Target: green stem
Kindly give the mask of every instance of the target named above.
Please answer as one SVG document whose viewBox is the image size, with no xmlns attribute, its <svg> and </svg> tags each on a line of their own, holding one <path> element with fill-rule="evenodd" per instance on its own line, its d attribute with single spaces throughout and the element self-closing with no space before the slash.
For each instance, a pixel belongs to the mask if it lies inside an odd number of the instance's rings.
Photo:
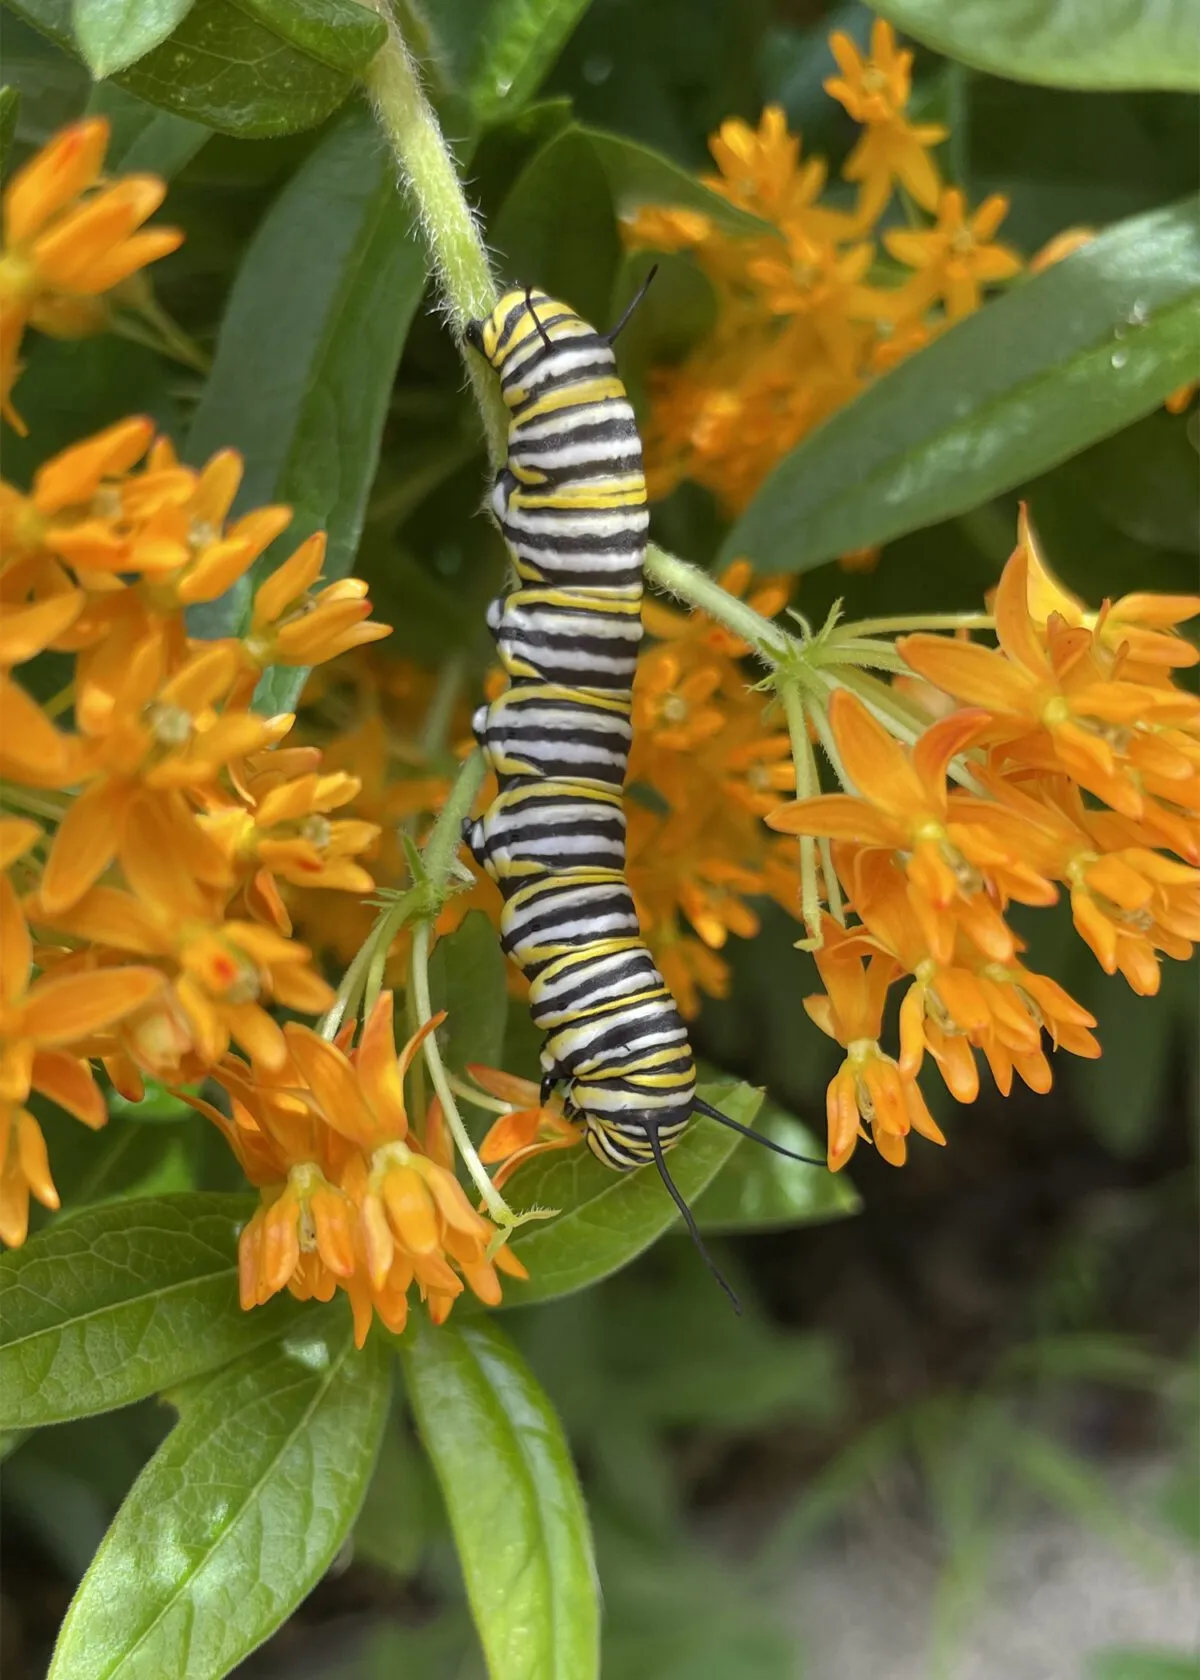
<svg viewBox="0 0 1200 1680">
<path fill-rule="evenodd" d="M 841 629 L 856 638 L 881 634 L 901 634 L 916 631 L 937 631 L 945 629 L 993 629 L 995 621 L 991 614 L 963 612 L 925 615 L 880 617 L 847 622 Z"/>
<path fill-rule="evenodd" d="M 436 1032 L 426 1035 L 423 1045 L 426 1066 L 432 1083 L 441 1103 L 445 1119 L 469 1174 L 492 1218 L 499 1225 L 509 1227 L 517 1223 L 517 1218 L 494 1186 L 476 1151 L 460 1114 L 436 1040 Z M 424 920 L 414 931 L 412 961 L 412 987 L 419 1024 L 424 1025 L 433 1015 L 429 986 L 428 966 L 430 943 L 430 923 Z"/>
<path fill-rule="evenodd" d="M 422 852 L 422 861 L 426 885 L 436 897 L 438 910 L 446 895 L 445 890 L 461 840 L 462 826 L 469 814 L 487 773 L 487 766 L 481 750 L 476 747 L 462 765 Z"/>
<path fill-rule="evenodd" d="M 785 714 L 796 772 L 796 798 L 800 800 L 816 796 L 820 791 L 818 771 L 809 736 L 806 707 L 800 684 L 792 679 L 782 679 L 778 690 Z M 799 841 L 801 888 L 801 910 L 810 945 L 819 946 L 822 941 L 820 888 L 818 883 L 817 850 L 815 837 L 801 834 Z"/>
<path fill-rule="evenodd" d="M 701 569 L 666 552 L 653 543 L 646 550 L 645 571 L 663 590 L 714 618 L 742 637 L 763 660 L 772 665 L 780 664 L 789 651 L 800 651 L 803 644 L 740 600 L 732 596 Z"/>
<path fill-rule="evenodd" d="M 440 285 L 452 328 L 460 345 L 467 322 L 486 316 L 497 302 L 497 290 L 478 223 L 464 196 L 454 161 L 422 86 L 418 70 L 386 0 L 368 0 L 388 26 L 388 39 L 365 73 L 364 82 L 413 201 Z M 463 354 L 483 423 L 491 461 L 497 467 L 505 458 L 508 418 L 496 381 L 480 357 Z"/>
<path fill-rule="evenodd" d="M 422 854 L 422 878 L 387 904 L 377 917 L 370 934 L 344 973 L 334 1003 L 320 1024 L 321 1035 L 333 1040 L 346 1014 L 356 1015 L 361 1000 L 367 1013 L 380 992 L 388 950 L 402 927 L 415 918 L 436 919 L 445 898 L 464 819 L 468 816 L 487 770 L 482 754 L 477 748 L 462 766 Z"/>
</svg>

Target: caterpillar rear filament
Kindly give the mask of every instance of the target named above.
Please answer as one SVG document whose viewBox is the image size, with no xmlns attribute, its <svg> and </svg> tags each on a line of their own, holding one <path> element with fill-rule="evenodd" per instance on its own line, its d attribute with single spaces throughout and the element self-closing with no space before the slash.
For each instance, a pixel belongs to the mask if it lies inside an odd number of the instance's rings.
<svg viewBox="0 0 1200 1680">
<path fill-rule="evenodd" d="M 592 1153 L 619 1171 L 654 1162 L 707 1263 L 738 1305 L 707 1253 L 664 1159 L 697 1110 L 746 1131 L 696 1097 L 696 1066 L 685 1024 L 642 938 L 625 872 L 625 819 L 621 793 L 631 739 L 631 693 L 641 635 L 643 567 L 648 521 L 640 439 L 611 346 L 629 311 L 611 334 L 601 335 L 567 306 L 536 290 L 512 290 L 466 336 L 497 372 L 511 416 L 507 457 L 489 501 L 508 548 L 518 584 L 489 606 L 487 619 L 511 687 L 473 717 L 475 734 L 500 783 L 499 796 L 464 833 L 473 855 L 502 891 L 501 939 L 504 950 L 529 978 L 533 1021 L 543 1032 L 543 1098 L 563 1084 L 566 1115 L 582 1123 Z"/>
</svg>

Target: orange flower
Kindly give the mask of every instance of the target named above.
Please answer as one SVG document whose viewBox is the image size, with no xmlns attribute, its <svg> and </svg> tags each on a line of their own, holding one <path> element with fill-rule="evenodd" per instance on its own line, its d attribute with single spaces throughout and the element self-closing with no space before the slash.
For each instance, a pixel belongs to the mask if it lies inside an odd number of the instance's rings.
<svg viewBox="0 0 1200 1680">
<path fill-rule="evenodd" d="M 816 204 L 826 185 L 827 167 L 822 158 L 811 158 L 800 164 L 800 138 L 789 133 L 783 108 L 773 105 L 763 109 L 757 131 L 736 117 L 724 121 L 708 146 L 721 174 L 701 177 L 705 186 L 753 214 L 780 225 L 789 223 L 815 237 L 844 237 L 852 226 L 851 217 Z"/>
<path fill-rule="evenodd" d="M 903 115 L 911 89 L 912 50 L 898 50 L 891 24 L 877 17 L 872 25 L 870 57 L 864 58 L 850 36 L 835 30 L 829 43 L 841 74 L 824 81 L 825 90 L 843 106 L 855 121 L 867 127 L 843 169 L 847 179 L 861 183 L 858 223 L 873 223 L 891 197 L 893 183 L 901 184 L 923 208 L 934 209 L 940 184 L 937 168 L 927 150 L 946 138 L 948 131 L 938 124 L 911 125 Z"/>
<path fill-rule="evenodd" d="M 4 193 L 4 248 L 0 260 L 0 405 L 6 418 L 20 431 L 25 430 L 8 399 L 19 370 L 19 350 L 26 323 L 56 337 L 75 338 L 104 329 L 109 313 L 98 300 L 133 273 L 177 248 L 184 235 L 171 227 L 137 232 L 162 201 L 166 185 L 153 175 L 131 175 L 98 189 L 109 133 L 107 119 L 90 117 L 63 130 L 14 174 Z"/>
<path fill-rule="evenodd" d="M 885 1160 L 897 1167 L 905 1162 L 907 1133 L 913 1129 L 937 1144 L 946 1141 L 929 1112 L 913 1076 L 881 1049 L 879 1042 L 887 991 L 898 970 L 893 958 L 874 955 L 864 964 L 858 953 L 859 943 L 828 916 L 823 923 L 824 945 L 813 954 L 827 992 L 804 999 L 805 1010 L 818 1027 L 847 1050 L 846 1058 L 829 1086 L 827 1096 L 829 1170 L 837 1171 L 850 1159 L 859 1136 L 873 1143 Z"/>
<path fill-rule="evenodd" d="M 1191 957 L 1193 941 L 1200 939 L 1200 872 L 1139 844 L 1131 844 L 1128 826 L 1122 818 L 1086 807 L 1076 788 L 1063 776 L 1031 782 L 1033 794 L 997 775 L 984 773 L 987 788 L 1024 823 L 1032 856 L 1037 855 L 1040 867 L 1069 886 L 1074 925 L 1108 975 L 1120 971 L 1135 992 L 1154 996 L 1160 985 L 1158 950 L 1180 961 Z"/>
<path fill-rule="evenodd" d="M 192 1053 L 210 1065 L 221 1061 L 233 1040 L 264 1070 L 279 1070 L 287 1058 L 283 1032 L 263 1005 L 272 1000 L 298 1012 L 314 1014 L 331 1006 L 334 993 L 311 967 L 309 950 L 256 923 L 224 919 L 219 910 L 206 910 L 203 890 L 195 885 L 182 901 L 175 897 L 176 879 L 153 875 L 152 847 L 128 874 L 143 896 L 108 887 L 93 887 L 68 908 L 51 915 L 43 904 L 34 908 L 38 919 L 92 944 L 152 957 L 169 964 L 175 973 L 169 992 L 141 1010 L 122 1033 L 123 1044 L 136 1064 L 155 1077 L 174 1082 L 188 1077 L 178 1067 Z"/>
<path fill-rule="evenodd" d="M 306 667 L 331 660 L 347 650 L 389 636 L 391 626 L 365 622 L 371 611 L 366 582 L 356 578 L 343 578 L 312 594 L 313 586 L 319 579 L 326 552 L 326 535 L 319 531 L 300 545 L 292 556 L 273 571 L 255 591 L 250 627 L 239 646 L 248 677 L 238 689 L 238 696 L 251 692 L 259 674 L 270 665 Z"/>
<path fill-rule="evenodd" d="M 466 1070 L 480 1089 L 505 1106 L 505 1110 L 487 1132 L 480 1147 L 480 1158 L 485 1164 L 500 1163 L 492 1178 L 497 1188 L 501 1187 L 522 1162 L 546 1151 L 575 1146 L 583 1141 L 583 1129 L 563 1116 L 561 1097 L 557 1093 L 544 1105 L 538 1087 L 531 1082 L 482 1065 L 470 1064 Z"/>
<path fill-rule="evenodd" d="M 231 866 L 242 877 L 248 901 L 263 920 L 273 923 L 282 933 L 290 932 L 290 920 L 280 897 L 276 879 L 311 888 L 346 892 L 361 898 L 373 891 L 373 877 L 353 859 L 378 841 L 379 825 L 350 819 L 331 821 L 327 813 L 354 800 L 362 786 L 357 778 L 343 773 L 322 774 L 314 770 L 290 780 L 279 780 L 269 753 L 256 760 L 264 768 L 244 781 L 242 790 L 246 803 L 231 804 L 198 819 L 200 830 L 214 841 Z"/>
<path fill-rule="evenodd" d="M 1120 656 L 1125 655 L 1121 668 L 1127 677 L 1135 665 L 1143 679 L 1200 663 L 1200 648 L 1180 635 L 1176 626 L 1200 614 L 1200 595 L 1177 595 L 1137 592 L 1123 596 L 1114 603 L 1107 602 L 1095 613 L 1056 578 L 1045 560 L 1029 520 L 1026 504 L 1021 504 L 1017 538 L 1025 554 L 1027 566 L 1027 602 L 1030 618 L 1042 634 L 1046 633 L 1051 617 L 1057 615 L 1066 626 L 1082 627 L 1094 633 L 1098 645 L 1110 655 L 1110 669 L 1115 669 Z"/>
<path fill-rule="evenodd" d="M 284 1287 L 300 1297 L 327 1299 L 340 1287 L 351 1298 L 357 1345 L 364 1343 L 374 1313 L 395 1333 L 407 1320 L 409 1288 L 415 1280 L 435 1322 L 442 1322 L 466 1282 L 488 1305 L 501 1298 L 497 1268 L 519 1278 L 528 1274 L 505 1246 L 490 1261 L 487 1252 L 496 1231 L 471 1206 L 453 1174 L 437 1111 L 431 1111 L 423 1143 L 411 1135 L 404 1097 L 403 1078 L 423 1039 L 443 1017 L 428 1022 L 397 1057 L 392 1033 L 393 995 L 384 992 L 366 1022 L 357 1049 L 348 1052 L 294 1022 L 287 1026 L 287 1084 L 259 1085 L 234 1065 L 215 1072 L 234 1091 L 238 1133 L 235 1144 L 262 1189 L 262 1205 L 241 1235 L 239 1262 L 243 1306 L 259 1304 Z M 231 1123 L 214 1110 L 210 1116 L 229 1136 Z"/>
<path fill-rule="evenodd" d="M 193 880 L 211 884 L 228 880 L 226 864 L 217 846 L 198 828 L 185 795 L 205 789 L 229 762 L 278 740 L 291 724 L 290 716 L 270 720 L 248 712 L 214 710 L 233 682 L 237 660 L 226 644 L 203 644 L 174 675 L 164 678 L 164 650 L 157 638 L 140 645 L 111 698 L 98 686 L 81 698 L 78 720 L 83 734 L 87 784 L 62 820 L 48 859 L 40 893 L 43 909 L 51 915 L 74 903 L 118 856 L 128 880 L 138 867 L 174 877 L 173 897 L 187 892 Z"/>
<path fill-rule="evenodd" d="M 939 298 L 944 301 L 949 318 L 955 321 L 979 308 L 982 286 L 1012 277 L 1021 271 L 1021 260 L 1011 249 L 990 242 L 1008 211 L 1008 200 L 1001 194 L 992 194 L 968 217 L 964 195 L 959 188 L 946 188 L 940 196 L 936 226 L 926 230 L 896 229 L 884 234 L 885 246 L 896 259 L 917 271 L 904 290 L 905 305 L 914 313 L 919 313 Z"/>
<path fill-rule="evenodd" d="M 1200 783 L 1185 755 L 1179 755 L 1179 772 L 1167 773 L 1148 756 L 1158 752 L 1155 731 L 1181 725 L 1193 732 L 1200 718 L 1200 701 L 1169 687 L 1126 680 L 1098 646 L 1098 633 L 1069 625 L 1053 612 L 1042 634 L 1028 607 L 1029 549 L 1022 542 L 1007 562 L 996 593 L 995 610 L 999 650 L 923 633 L 902 638 L 897 645 L 905 660 L 924 678 L 970 705 L 985 708 L 991 716 L 983 738 L 1001 748 L 1005 758 L 1039 769 L 1062 772 L 1125 815 L 1159 825 L 1166 843 L 1198 862 L 1200 850 L 1185 821 L 1175 820 L 1160 799 L 1200 811 Z"/>
<path fill-rule="evenodd" d="M 858 698 L 841 689 L 834 694 L 829 713 L 838 751 L 851 784 L 862 790 L 861 796 L 842 794 L 819 795 L 782 808 L 767 818 L 770 826 L 784 833 L 817 835 L 900 854 L 913 910 L 936 961 L 949 962 L 958 929 L 993 960 L 1007 961 L 1016 945 L 995 901 L 1010 898 L 1033 904 L 1051 904 L 1057 896 L 1051 883 L 1023 860 L 1020 832 L 1004 814 L 978 802 L 966 809 L 956 806 L 946 790 L 946 766 L 975 740 L 989 720 L 983 712 L 958 712 L 928 728 L 909 754 L 874 720 Z M 852 862 L 844 884 L 855 902 L 860 885 Z"/>
<path fill-rule="evenodd" d="M 70 1048 L 140 1008 L 164 987 L 163 975 L 151 967 L 108 967 L 85 973 L 48 974 L 33 980 L 33 950 L 29 931 L 8 875 L 0 877 L 0 1241 L 16 1247 L 26 1239 L 30 1192 L 49 1209 L 59 1206 L 40 1126 L 24 1106 L 34 1089 L 95 1130 L 108 1118 L 103 1098 L 87 1063 Z M 15 861 L 39 834 L 35 824 L 7 818 L 0 827 L 4 867 Z"/>
</svg>

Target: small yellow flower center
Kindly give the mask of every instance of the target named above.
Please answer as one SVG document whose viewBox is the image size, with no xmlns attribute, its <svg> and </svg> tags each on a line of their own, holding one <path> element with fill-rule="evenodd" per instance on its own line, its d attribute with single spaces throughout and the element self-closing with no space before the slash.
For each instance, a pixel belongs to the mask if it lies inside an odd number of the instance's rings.
<svg viewBox="0 0 1200 1680">
<path fill-rule="evenodd" d="M 154 702 L 146 709 L 145 718 L 148 727 L 156 742 L 161 746 L 169 748 L 179 747 L 187 744 L 191 737 L 193 724 L 191 715 L 184 707 L 162 702 Z"/>
<path fill-rule="evenodd" d="M 310 1161 L 292 1166 L 288 1175 L 288 1186 L 299 1206 L 298 1235 L 299 1246 L 303 1252 L 314 1252 L 317 1248 L 317 1232 L 309 1201 L 314 1192 L 323 1186 L 326 1182 L 318 1166 Z"/>
<path fill-rule="evenodd" d="M 689 714 L 689 709 L 686 701 L 678 695 L 670 695 L 662 702 L 661 713 L 663 720 L 672 724 L 678 724 L 684 722 Z"/>
<path fill-rule="evenodd" d="M 36 265 L 33 261 L 17 253 L 9 253 L 0 259 L 0 302 L 9 307 L 23 307 L 29 303 L 38 289 L 38 273 Z"/>
<path fill-rule="evenodd" d="M 1054 697 L 1045 704 L 1042 713 L 1042 720 L 1050 729 L 1071 720 L 1071 709 L 1066 699 L 1060 695 Z"/>
<path fill-rule="evenodd" d="M 324 851 L 330 844 L 332 833 L 331 823 L 323 814 L 315 813 L 306 818 L 300 827 L 300 836 L 320 851 Z"/>
<path fill-rule="evenodd" d="M 120 493 L 116 486 L 111 484 L 101 484 L 94 493 L 91 500 L 91 511 L 98 518 L 104 520 L 114 520 L 120 517 L 123 511 Z"/>
<path fill-rule="evenodd" d="M 975 243 L 974 236 L 968 228 L 959 228 L 949 238 L 949 248 L 952 254 L 961 257 L 965 257 L 975 249 Z"/>
<path fill-rule="evenodd" d="M 878 1041 L 870 1038 L 861 1038 L 848 1042 L 847 1047 L 847 1056 L 856 1069 L 864 1066 L 867 1062 L 880 1054 Z"/>
<path fill-rule="evenodd" d="M 414 1158 L 413 1152 L 401 1140 L 392 1140 L 375 1149 L 371 1156 L 370 1182 L 373 1189 L 377 1189 L 385 1176 L 392 1168 L 412 1165 Z"/>
<path fill-rule="evenodd" d="M 235 959 L 236 963 L 236 970 L 232 971 L 228 982 L 221 990 L 221 1000 L 225 1003 L 235 1005 L 257 1002 L 262 990 L 260 978 L 257 969 L 238 954 Z"/>
<path fill-rule="evenodd" d="M 221 536 L 221 526 L 209 520 L 193 519 L 188 534 L 188 542 L 193 554 L 198 554 L 206 547 L 218 541 Z"/>
</svg>

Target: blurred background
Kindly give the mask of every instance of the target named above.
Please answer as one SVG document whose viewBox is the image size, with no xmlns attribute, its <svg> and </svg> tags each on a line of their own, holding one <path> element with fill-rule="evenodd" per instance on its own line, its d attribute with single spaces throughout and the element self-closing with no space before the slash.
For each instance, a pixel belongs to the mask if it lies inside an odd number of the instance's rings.
<svg viewBox="0 0 1200 1680">
<path fill-rule="evenodd" d="M 1157 1000 L 1105 978 L 1063 916 L 1041 911 L 1025 925 L 1034 965 L 1053 974 L 1099 1018 L 1101 1062 L 1056 1061 L 1054 1090 L 955 1108 L 938 1085 L 926 1088 L 950 1147 L 916 1149 L 902 1172 L 860 1148 L 849 1170 L 859 1209 L 802 1223 L 784 1207 L 716 1245 L 747 1309 L 737 1321 L 684 1241 L 670 1237 L 632 1269 L 584 1296 L 505 1317 L 568 1425 L 594 1517 L 605 1603 L 605 1674 L 620 1680 L 1173 1680 L 1200 1675 L 1200 1458 L 1197 1453 L 1196 969 L 1167 962 Z M 692 172 L 710 168 L 705 139 L 729 115 L 753 121 L 773 101 L 834 172 L 858 133 L 823 89 L 832 27 L 866 43 L 871 12 L 808 0 L 594 0 L 531 111 L 488 134 L 469 166 L 475 193 L 514 273 L 590 294 L 603 318 L 628 284 L 610 203 L 580 194 L 568 222 L 550 227 L 515 196 L 540 140 L 571 106 L 581 120 L 643 141 Z M 1012 200 L 1004 237 L 1028 257 L 1067 226 L 1101 226 L 1194 189 L 1200 161 L 1198 102 L 1182 93 L 1085 94 L 1004 82 L 918 51 L 911 116 L 950 126 L 952 171 L 974 202 L 997 190 Z M 397 695 L 452 658 L 483 670 L 482 607 L 503 574 L 498 539 L 477 508 L 484 460 L 459 369 L 435 316 L 422 312 L 409 335 L 358 567 L 396 637 L 383 647 Z M 480 1672 L 438 1495 L 399 1410 L 351 1548 L 286 1628 L 238 1672 L 253 1678 L 464 1680 Z M 1021 489 L 1059 575 L 1092 603 L 1130 589 L 1195 589 L 1198 535 L 1196 405 L 1177 417 L 1160 411 Z M 168 1426 L 164 1409 L 151 1405 L 43 1432 L 7 1461 L 3 1483 L 4 1680 L 40 1676 L 68 1598 L 126 1488 Z M 167 208 L 188 242 L 155 271 L 158 299 L 204 353 L 212 349 L 233 270 L 268 208 L 320 135 L 273 141 L 210 140 L 173 178 Z M 729 944 L 731 997 L 704 1005 L 694 1036 L 708 1062 L 753 1082 L 820 1132 L 833 1053 L 799 1008 L 794 922 L 767 904 L 759 937 Z M 805 575 L 796 602 L 815 623 L 840 596 L 849 615 L 978 607 L 1014 541 L 1017 495 L 889 545 L 869 572 L 828 565 Z M 147 349 L 110 336 L 71 346 L 38 341 L 20 395 L 41 452 L 138 408 L 178 436 L 195 401 L 196 378 Z M 66 1202 L 138 1189 L 229 1183 L 229 1162 L 174 1114 L 93 1137 L 68 1126 L 50 1144 Z M 85 73 L 18 22 L 5 18 L 6 79 L 23 87 L 19 143 L 38 145 L 88 99 Z M 707 492 L 684 483 L 655 512 L 662 544 L 702 564 L 714 556 L 726 526 Z M 629 339 L 631 385 L 701 327 L 660 306 Z M 516 1009 L 506 1064 L 519 1072 L 525 1045 Z M 22 480 L 26 444 L 8 443 L 5 476 Z M 441 0 L 446 13 L 469 28 L 471 0 Z"/>
</svg>

